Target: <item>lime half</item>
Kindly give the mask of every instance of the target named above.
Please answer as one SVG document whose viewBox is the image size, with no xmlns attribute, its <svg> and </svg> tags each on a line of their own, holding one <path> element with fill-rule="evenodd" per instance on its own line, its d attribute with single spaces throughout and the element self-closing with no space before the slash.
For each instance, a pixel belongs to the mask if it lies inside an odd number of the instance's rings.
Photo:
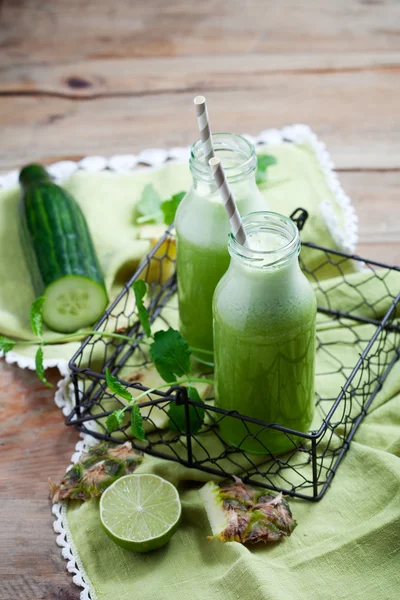
<svg viewBox="0 0 400 600">
<path fill-rule="evenodd" d="M 177 489 L 169 482 L 156 475 L 150 474 L 131 474 L 123 477 L 115 481 L 103 494 L 100 501 L 100 519 L 105 530 L 115 543 L 129 550 L 139 552 L 147 552 L 161 547 L 166 544 L 178 528 L 181 515 L 181 505 Z"/>
</svg>

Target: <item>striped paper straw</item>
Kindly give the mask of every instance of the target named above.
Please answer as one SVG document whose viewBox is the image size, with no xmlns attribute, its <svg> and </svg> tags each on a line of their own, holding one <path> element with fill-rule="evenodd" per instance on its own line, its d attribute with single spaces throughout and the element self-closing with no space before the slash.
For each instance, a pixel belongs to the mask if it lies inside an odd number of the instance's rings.
<svg viewBox="0 0 400 600">
<path fill-rule="evenodd" d="M 209 164 L 209 160 L 214 157 L 214 151 L 212 143 L 211 132 L 209 121 L 206 101 L 204 96 L 195 96 L 194 103 L 196 107 L 198 127 L 199 129 L 201 140 L 202 140 L 206 164 Z"/>
<path fill-rule="evenodd" d="M 209 164 L 212 170 L 218 190 L 222 199 L 229 218 L 231 230 L 238 242 L 243 245 L 247 245 L 247 238 L 236 204 L 230 189 L 219 157 L 214 157 L 209 160 Z"/>
</svg>

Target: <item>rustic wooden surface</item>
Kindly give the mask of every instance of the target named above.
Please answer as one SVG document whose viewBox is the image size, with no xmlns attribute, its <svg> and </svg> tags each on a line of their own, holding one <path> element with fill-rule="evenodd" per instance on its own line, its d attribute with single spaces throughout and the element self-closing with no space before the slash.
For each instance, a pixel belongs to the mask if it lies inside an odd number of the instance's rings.
<svg viewBox="0 0 400 600">
<path fill-rule="evenodd" d="M 360 218 L 360 254 L 400 265 L 400 116 L 400 3 L 395 0 L 323 0 L 266 2 L 262 0 L 158 0 L 109 2 L 105 0 L 0 0 L 0 172 L 15 169 L 32 159 L 46 162 L 89 154 L 133 153 L 147 147 L 164 147 L 189 144 L 197 134 L 191 101 L 195 93 L 205 92 L 217 128 L 254 134 L 263 129 L 298 122 L 307 122 L 328 145 L 344 188 L 353 200 Z M 47 492 L 47 477 L 61 477 L 78 438 L 77 432 L 65 427 L 60 410 L 53 404 L 53 391 L 41 387 L 34 375 L 1 362 L 0 367 L 0 600 L 41 599 L 78 600 L 79 592 L 68 574 L 55 541 Z"/>
</svg>

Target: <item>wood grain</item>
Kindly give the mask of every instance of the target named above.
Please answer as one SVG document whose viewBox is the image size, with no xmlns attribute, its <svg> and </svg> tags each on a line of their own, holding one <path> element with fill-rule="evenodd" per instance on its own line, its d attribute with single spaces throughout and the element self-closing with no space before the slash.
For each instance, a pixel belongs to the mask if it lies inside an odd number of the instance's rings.
<svg viewBox="0 0 400 600">
<path fill-rule="evenodd" d="M 400 104 L 400 3 L 395 0 L 327 0 L 266 2 L 262 0 L 148 0 L 144 2 L 95 0 L 0 0 L 0 172 L 18 168 L 27 161 L 40 160 L 46 164 L 64 158 L 76 159 L 88 154 L 108 155 L 138 152 L 144 148 L 189 145 L 197 135 L 192 99 L 196 92 L 206 92 L 214 130 L 229 130 L 254 134 L 263 129 L 301 122 L 309 124 L 327 145 L 339 172 L 342 185 L 353 201 L 360 219 L 360 255 L 400 265 L 400 125 L 398 108 Z M 0 600 L 79 600 L 79 590 L 72 582 L 55 542 L 47 490 L 47 476 L 57 479 L 63 474 L 79 435 L 64 425 L 60 410 L 53 403 L 53 390 L 43 389 L 35 375 L 1 362 L 0 367 Z"/>
<path fill-rule="evenodd" d="M 214 130 L 256 134 L 262 129 L 300 122 L 308 123 L 326 143 L 338 168 L 400 168 L 400 125 L 394 116 L 400 103 L 400 87 L 396 78 L 379 72 L 329 74 L 324 76 L 306 75 L 300 77 L 279 75 L 266 77 L 265 89 L 218 91 L 208 92 L 207 97 Z M 39 160 L 48 155 L 57 155 L 133 153 L 145 148 L 187 145 L 197 138 L 192 102 L 195 89 L 191 92 L 169 93 L 139 97 L 98 98 L 91 100 L 76 100 L 41 95 L 4 97 L 1 101 L 0 124 L 8 145 L 0 145 L 0 164 L 3 170 L 19 166 L 31 160 Z"/>
<path fill-rule="evenodd" d="M 400 49 L 399 25 L 400 19 L 400 4 L 394 0 L 324 0 L 299 2 L 290 0 L 268 3 L 258 0 L 247 0 L 244 11 L 242 0 L 170 0 L 148 0 L 144 2 L 120 0 L 111 4 L 105 0 L 68 0 L 3 0 L 2 17 L 3 31 L 0 42 L 7 54 L 1 58 L 7 63 L 10 58 L 14 64 L 58 61 L 73 62 L 84 57 L 88 59 L 165 56 L 211 56 L 230 53 L 243 54 L 278 51 L 295 55 L 300 51 L 337 53 L 363 51 L 376 53 Z"/>
<path fill-rule="evenodd" d="M 47 480 L 49 476 L 56 480 L 62 476 L 68 464 L 75 445 L 79 438 L 78 433 L 73 429 L 65 427 L 60 409 L 54 404 L 54 389 L 44 388 L 34 373 L 9 365 L 0 361 L 0 499 L 1 512 L 0 541 L 0 600 L 53 599 L 78 600 L 79 592 L 66 568 L 66 564 L 55 542 L 55 536 L 52 526 L 54 519 L 49 501 Z M 59 378 L 58 371 L 52 370 L 49 378 L 54 384 Z"/>
<path fill-rule="evenodd" d="M 340 181 L 343 187 L 352 200 L 359 219 L 359 242 L 357 251 L 361 256 L 383 262 L 387 264 L 400 266 L 400 211 L 398 205 L 398 200 L 400 196 L 400 173 L 396 171 L 381 172 L 377 171 L 361 171 L 357 172 L 339 172 Z"/>
<path fill-rule="evenodd" d="M 383 52 L 376 54 L 369 52 L 331 54 L 326 52 L 289 54 L 270 53 L 252 53 L 250 62 L 247 55 L 233 54 L 219 55 L 210 60 L 205 60 L 204 56 L 186 56 L 149 58 L 145 60 L 137 58 L 84 60 L 73 63 L 40 63 L 15 65 L 11 63 L 0 67 L 0 95 L 21 95 L 44 94 L 72 98 L 89 98 L 124 96 L 146 96 L 155 94 L 187 92 L 200 87 L 206 92 L 213 90 L 229 91 L 238 89 L 249 90 L 266 89 L 269 75 L 319 75 L 323 77 L 330 74 L 368 72 L 379 72 L 397 78 L 400 72 L 399 55 L 395 52 Z"/>
</svg>

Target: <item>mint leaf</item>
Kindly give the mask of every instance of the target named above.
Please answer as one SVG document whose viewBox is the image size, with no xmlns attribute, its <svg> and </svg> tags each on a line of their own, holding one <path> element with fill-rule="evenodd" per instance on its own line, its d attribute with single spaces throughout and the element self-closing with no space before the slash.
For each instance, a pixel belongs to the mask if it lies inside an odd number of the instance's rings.
<svg viewBox="0 0 400 600">
<path fill-rule="evenodd" d="M 142 191 L 141 199 L 136 206 L 136 221 L 139 223 L 158 223 L 163 222 L 163 214 L 161 210 L 161 197 L 153 186 L 152 184 L 147 184 Z"/>
<path fill-rule="evenodd" d="M 2 336 L 0 336 L 0 351 L 2 351 L 6 356 L 7 352 L 8 352 L 12 350 L 16 343 L 12 340 L 6 337 Z"/>
<path fill-rule="evenodd" d="M 190 370 L 190 358 L 191 352 L 189 346 L 186 341 L 177 330 L 170 328 L 168 330 L 155 332 L 154 341 L 150 347 L 150 355 L 157 370 L 160 375 L 167 383 L 176 381 L 176 375 L 181 375 L 188 374 Z"/>
<path fill-rule="evenodd" d="M 168 200 L 162 202 L 161 207 L 162 212 L 164 216 L 164 224 L 169 225 L 174 221 L 176 212 L 179 205 L 181 201 L 186 194 L 186 192 L 182 192 L 175 194 Z"/>
<path fill-rule="evenodd" d="M 124 415 L 124 410 L 122 409 L 118 409 L 120 410 L 116 410 L 107 417 L 106 422 L 106 427 L 108 432 L 111 433 L 118 429 L 121 425 L 123 423 Z"/>
<path fill-rule="evenodd" d="M 30 313 L 30 320 L 31 328 L 35 336 L 42 337 L 43 331 L 43 306 L 46 298 L 42 296 L 38 298 L 31 304 Z"/>
<path fill-rule="evenodd" d="M 184 404 L 178 405 L 172 401 L 168 412 L 169 420 L 169 428 L 173 431 L 178 431 L 185 434 L 186 433 L 186 413 Z M 205 410 L 199 407 L 190 405 L 189 408 L 189 415 L 190 433 L 197 433 L 201 428 L 204 422 L 205 414 Z M 188 386 L 187 389 L 188 396 L 191 400 L 203 403 L 203 402 L 196 388 Z"/>
<path fill-rule="evenodd" d="M 36 353 L 35 360 L 36 372 L 40 380 L 48 387 L 53 387 L 53 385 L 49 382 L 48 381 L 45 376 L 45 371 L 43 363 L 43 350 L 41 346 L 39 346 L 37 351 Z"/>
<path fill-rule="evenodd" d="M 147 285 L 143 280 L 139 279 L 140 280 L 135 281 L 132 286 L 135 296 L 139 319 L 144 331 L 148 337 L 152 337 L 151 329 L 149 319 L 149 315 L 147 310 L 143 303 L 143 299 L 147 291 Z"/>
<path fill-rule="evenodd" d="M 116 377 L 111 374 L 107 367 L 106 372 L 106 381 L 107 385 L 113 393 L 123 398 L 128 401 L 132 401 L 132 396 L 130 392 L 118 381 Z"/>
<path fill-rule="evenodd" d="M 140 440 L 145 440 L 145 433 L 144 429 L 142 416 L 138 406 L 135 401 L 132 405 L 131 418 L 131 430 L 134 437 Z"/>
<path fill-rule="evenodd" d="M 267 181 L 267 171 L 268 167 L 273 166 L 271 165 L 277 164 L 277 160 L 274 156 L 268 155 L 259 155 L 257 158 L 256 184 L 261 184 Z"/>
</svg>

